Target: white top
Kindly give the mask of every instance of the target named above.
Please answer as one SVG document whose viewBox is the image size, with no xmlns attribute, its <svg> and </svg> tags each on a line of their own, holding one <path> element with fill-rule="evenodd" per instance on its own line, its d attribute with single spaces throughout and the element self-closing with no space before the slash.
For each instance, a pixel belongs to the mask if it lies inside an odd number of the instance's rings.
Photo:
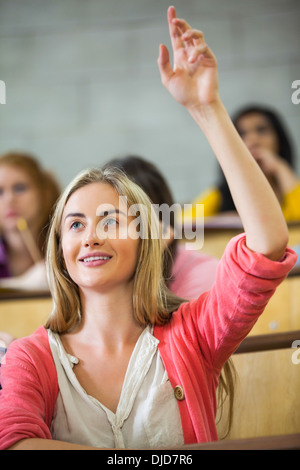
<svg viewBox="0 0 300 470">
<path fill-rule="evenodd" d="M 72 369 L 78 363 L 78 359 L 66 353 L 58 335 L 48 330 L 49 341 L 57 372 L 58 378 L 59 391 L 51 427 L 51 433 L 53 439 L 102 448 L 146 448 L 175 446 L 184 444 L 179 408 L 157 347 L 159 342 L 152 334 L 149 326 L 141 334 L 134 348 L 125 377 L 118 406 L 115 414 L 104 406 L 98 400 L 87 394 L 78 381 Z"/>
</svg>

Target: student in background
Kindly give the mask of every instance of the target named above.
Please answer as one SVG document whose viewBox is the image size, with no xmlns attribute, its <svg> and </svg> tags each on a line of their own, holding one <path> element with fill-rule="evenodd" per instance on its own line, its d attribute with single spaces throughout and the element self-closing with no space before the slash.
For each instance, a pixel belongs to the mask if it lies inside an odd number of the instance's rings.
<svg viewBox="0 0 300 470">
<path fill-rule="evenodd" d="M 169 239 L 164 240 L 165 244 L 165 252 L 164 277 L 170 290 L 180 297 L 187 299 L 195 298 L 212 287 L 216 274 L 218 259 L 195 250 L 187 250 L 182 242 L 174 237 L 175 221 L 175 214 L 171 213 L 169 222 L 171 227 Z M 112 159 L 103 167 L 115 167 L 124 171 L 126 175 L 142 188 L 149 197 L 153 204 L 161 205 L 166 204 L 171 208 L 175 202 L 172 195 L 171 190 L 162 174 L 154 164 L 138 156 L 132 155 Z"/>
<path fill-rule="evenodd" d="M 44 170 L 33 156 L 20 152 L 10 152 L 0 156 L 0 288 L 11 288 L 35 290 L 48 289 L 44 263 L 45 243 L 51 211 L 60 193 L 60 188 L 54 177 L 48 172 Z"/>
<path fill-rule="evenodd" d="M 0 289 L 13 289 L 34 291 L 49 290 L 44 259 L 47 228 L 49 224 L 51 211 L 60 193 L 59 185 L 53 176 L 42 168 L 35 157 L 24 152 L 9 152 L 0 156 Z M 15 339 L 6 332 L 0 331 L 0 340 L 5 348 Z"/>
<path fill-rule="evenodd" d="M 276 112 L 266 107 L 257 105 L 252 105 L 244 108 L 237 112 L 233 119 L 236 128 L 242 138 L 256 161 L 266 176 L 276 195 L 280 203 L 284 216 L 287 221 L 300 221 L 300 180 L 295 171 L 295 159 L 292 146 L 291 141 L 281 119 Z M 205 216 L 211 216 L 221 213 L 235 211 L 236 209 L 226 180 L 220 168 L 219 173 L 219 179 L 215 187 L 207 190 L 193 201 L 194 204 L 199 203 L 205 204 Z M 186 214 L 187 217 L 195 217 L 194 210 Z"/>
<path fill-rule="evenodd" d="M 162 272 L 162 244 L 159 221 L 152 217 L 150 200 L 141 188 L 116 169 L 86 171 L 73 180 L 65 190 L 57 205 L 50 229 L 47 262 L 54 308 L 45 328 L 41 327 L 32 336 L 12 342 L 1 367 L 0 424 L 0 449 L 40 449 L 159 448 L 218 440 L 215 420 L 217 403 L 216 392 L 222 367 L 254 325 L 276 288 L 295 264 L 296 254 L 287 247 L 288 230 L 276 197 L 265 177 L 237 133 L 219 97 L 217 63 L 201 32 L 176 17 L 175 7 L 169 7 L 168 22 L 173 49 L 174 67 L 170 64 L 168 48 L 160 44 L 158 63 L 162 82 L 173 97 L 187 109 L 210 143 L 225 173 L 246 232 L 231 240 L 219 264 L 217 276 L 213 289 L 186 303 L 166 288 Z M 141 216 L 134 216 L 129 210 L 139 204 Z M 136 237 L 139 226 L 146 236 Z"/>
</svg>

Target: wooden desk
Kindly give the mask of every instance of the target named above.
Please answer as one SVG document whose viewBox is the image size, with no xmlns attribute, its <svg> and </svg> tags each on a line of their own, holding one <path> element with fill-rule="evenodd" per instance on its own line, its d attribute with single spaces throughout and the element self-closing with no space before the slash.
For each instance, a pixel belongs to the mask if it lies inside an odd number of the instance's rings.
<svg viewBox="0 0 300 470">
<path fill-rule="evenodd" d="M 300 330 L 293 331 L 289 331 L 285 332 L 260 335 L 247 336 L 242 342 L 238 348 L 235 352 L 235 354 L 241 354 L 251 352 L 255 352 L 268 351 L 291 348 L 294 341 L 299 340 L 300 342 Z"/>
<path fill-rule="evenodd" d="M 288 276 L 277 288 L 267 305 L 263 313 L 258 320 L 249 334 L 254 335 L 270 333 L 285 332 L 292 330 L 296 330 L 300 329 L 300 275 L 295 276 Z"/>
<path fill-rule="evenodd" d="M 34 332 L 39 327 L 45 323 L 52 309 L 52 301 L 49 292 L 33 292 L 11 291 L 2 291 L 0 293 L 0 331 L 4 331 L 16 338 L 27 336 Z"/>
<path fill-rule="evenodd" d="M 268 436 L 264 436 L 252 438 L 242 439 L 221 440 L 216 442 L 212 442 L 200 444 L 194 444 L 186 445 L 180 448 L 185 451 L 216 450 L 300 450 L 300 433 L 296 433 L 294 434 Z"/>
<path fill-rule="evenodd" d="M 243 232 L 244 230 L 239 217 L 230 215 L 219 215 L 221 216 L 212 217 L 205 219 L 204 226 L 204 243 L 201 251 L 216 257 L 220 259 L 228 242 L 235 236 Z M 300 244 L 300 222 L 288 223 L 289 235 L 289 246 L 297 245 Z"/>
<path fill-rule="evenodd" d="M 292 348 L 293 341 L 300 340 L 300 330 L 286 333 L 270 334 L 264 336 L 248 337 L 243 341 L 236 353 L 231 357 L 237 372 L 237 378 L 235 389 L 234 411 L 232 428 L 226 439 L 246 439 L 255 437 L 283 435 L 300 433 L 300 364 L 293 362 L 293 356 L 295 351 L 299 360 L 296 348 Z M 221 419 L 217 416 L 217 426 L 220 437 L 225 434 L 227 411 L 226 407 Z"/>
</svg>

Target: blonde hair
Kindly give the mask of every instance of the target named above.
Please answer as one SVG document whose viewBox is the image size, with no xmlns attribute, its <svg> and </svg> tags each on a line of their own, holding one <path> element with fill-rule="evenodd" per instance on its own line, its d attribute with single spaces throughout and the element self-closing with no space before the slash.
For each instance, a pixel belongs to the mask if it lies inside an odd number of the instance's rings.
<svg viewBox="0 0 300 470">
<path fill-rule="evenodd" d="M 140 218 L 144 230 L 149 236 L 140 238 L 138 260 L 134 276 L 133 299 L 133 313 L 136 320 L 140 325 L 155 324 L 163 325 L 169 321 L 173 312 L 186 300 L 178 297 L 167 288 L 163 275 L 163 254 L 162 243 L 159 235 L 160 225 L 157 217 L 153 215 L 151 201 L 144 191 L 127 177 L 123 171 L 117 168 L 107 167 L 103 169 L 91 169 L 83 171 L 69 184 L 61 196 L 57 204 L 50 227 L 46 259 L 50 289 L 53 301 L 53 310 L 45 326 L 55 332 L 62 334 L 68 332 L 81 322 L 81 305 L 78 287 L 70 277 L 65 268 L 61 244 L 61 228 L 63 211 L 69 199 L 74 192 L 89 184 L 98 182 L 111 184 L 120 196 L 126 196 L 128 207 L 138 203 L 141 207 Z M 230 399 L 228 416 L 229 422 L 229 430 L 232 417 L 233 383 L 233 373 L 232 366 L 228 360 L 220 377 L 219 390 L 219 400 L 223 406 L 224 396 L 228 395 Z"/>
</svg>

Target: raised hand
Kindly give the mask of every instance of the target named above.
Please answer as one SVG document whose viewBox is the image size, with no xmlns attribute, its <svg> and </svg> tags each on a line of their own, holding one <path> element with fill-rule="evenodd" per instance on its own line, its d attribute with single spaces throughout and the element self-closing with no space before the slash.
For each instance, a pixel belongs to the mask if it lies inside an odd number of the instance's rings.
<svg viewBox="0 0 300 470">
<path fill-rule="evenodd" d="M 171 67 L 168 49 L 164 45 L 160 45 L 158 63 L 162 82 L 169 92 L 179 103 L 188 108 L 213 104 L 219 97 L 218 86 L 217 62 L 213 53 L 205 42 L 203 32 L 192 28 L 185 20 L 177 18 L 175 8 L 169 6 L 168 13 L 168 19 L 169 29 L 173 53 L 173 67 Z"/>
<path fill-rule="evenodd" d="M 187 109 L 206 137 L 217 158 L 227 180 L 234 202 L 243 224 L 246 235 L 246 245 L 252 250 L 263 254 L 273 260 L 278 260 L 284 254 L 288 238 L 288 230 L 278 200 L 266 178 L 237 132 L 224 105 L 219 96 L 217 65 L 216 58 L 205 42 L 203 33 L 190 27 L 185 20 L 177 18 L 175 8 L 171 6 L 168 10 L 168 21 L 174 61 L 172 68 L 170 62 L 168 49 L 164 45 L 160 45 L 158 63 L 162 82 L 174 98 Z"/>
</svg>

